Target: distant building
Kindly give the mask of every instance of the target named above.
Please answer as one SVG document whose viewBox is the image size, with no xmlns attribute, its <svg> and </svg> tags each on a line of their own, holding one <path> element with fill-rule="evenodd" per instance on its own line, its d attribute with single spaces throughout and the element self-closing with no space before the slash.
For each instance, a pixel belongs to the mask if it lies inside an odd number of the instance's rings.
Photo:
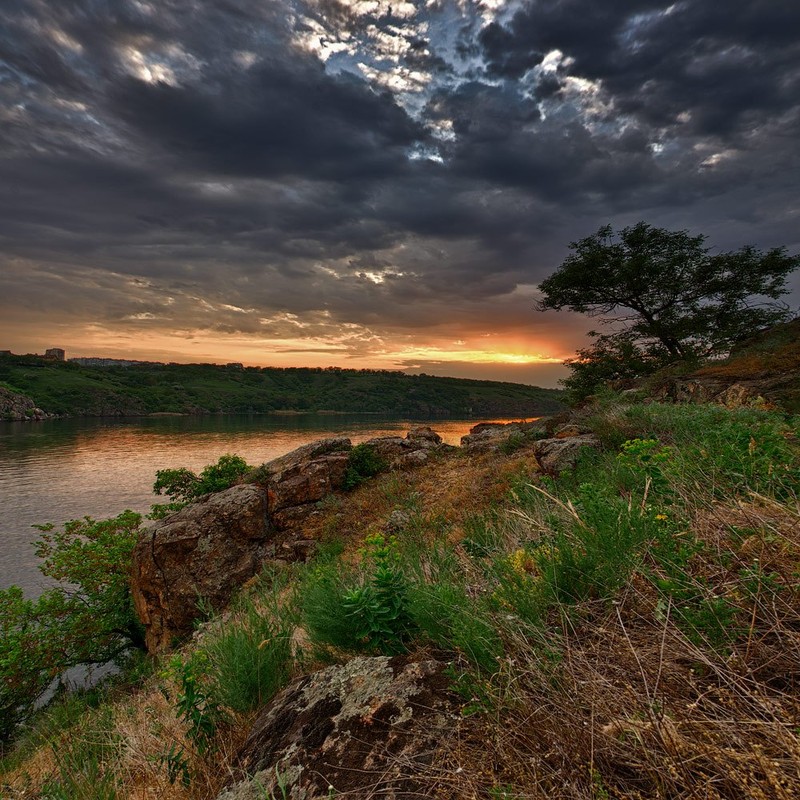
<svg viewBox="0 0 800 800">
<path fill-rule="evenodd" d="M 44 357 L 59 361 L 65 361 L 65 350 L 60 348 L 51 348 L 46 350 Z"/>
<path fill-rule="evenodd" d="M 154 362 L 124 359 L 89 357 L 74 357 L 69 359 L 70 362 L 86 367 L 128 367 L 138 365 L 150 365 L 163 366 L 163 362 Z"/>
<path fill-rule="evenodd" d="M 226 364 L 226 368 L 232 369 L 243 370 L 244 368 L 243 364 L 239 362 L 231 362 Z"/>
</svg>

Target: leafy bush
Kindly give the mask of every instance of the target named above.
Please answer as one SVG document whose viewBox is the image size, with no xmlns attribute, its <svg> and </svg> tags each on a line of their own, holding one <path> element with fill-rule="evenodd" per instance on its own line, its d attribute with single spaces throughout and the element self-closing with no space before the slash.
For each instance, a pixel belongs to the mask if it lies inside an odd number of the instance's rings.
<svg viewBox="0 0 800 800">
<path fill-rule="evenodd" d="M 372 446 L 362 443 L 352 448 L 349 453 L 346 473 L 344 480 L 344 489 L 351 490 L 361 485 L 367 479 L 387 469 L 388 463 Z"/>
<path fill-rule="evenodd" d="M 170 503 L 153 505 L 149 516 L 153 519 L 160 519 L 180 509 L 192 500 L 207 494 L 221 491 L 235 484 L 252 469 L 243 458 L 237 455 L 226 454 L 220 457 L 217 463 L 205 467 L 199 475 L 184 467 L 173 469 L 157 470 L 153 491 L 157 495 L 165 494 L 172 499 Z"/>
<path fill-rule="evenodd" d="M 398 556 L 395 542 L 378 534 L 366 539 L 362 574 L 342 574 L 341 565 L 331 564 L 312 571 L 300 592 L 299 600 L 306 626 L 313 641 L 349 650 L 392 654 L 401 651 L 413 630 L 413 621 L 409 613 L 408 602 L 409 585 Z"/>
<path fill-rule="evenodd" d="M 70 667 L 81 664 L 101 664 L 117 659 L 130 649 L 144 647 L 143 631 L 134 612 L 128 584 L 132 550 L 137 538 L 142 516 L 126 510 L 117 517 L 99 522 L 89 517 L 67 522 L 60 531 L 50 524 L 38 526 L 43 535 L 36 545 L 36 554 L 44 560 L 40 566 L 41 573 L 61 584 L 45 591 L 36 601 L 24 599 L 22 590 L 15 586 L 0 592 L 0 738 L 9 737 L 17 724 L 29 716 L 36 700 L 53 680 Z"/>
</svg>

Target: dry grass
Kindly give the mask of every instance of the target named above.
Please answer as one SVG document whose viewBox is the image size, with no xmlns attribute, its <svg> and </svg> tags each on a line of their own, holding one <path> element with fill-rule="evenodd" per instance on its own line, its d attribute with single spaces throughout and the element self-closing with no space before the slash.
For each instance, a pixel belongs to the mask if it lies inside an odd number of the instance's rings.
<svg viewBox="0 0 800 800">
<path fill-rule="evenodd" d="M 465 719 L 458 737 L 440 754 L 430 795 L 438 797 L 583 800 L 613 798 L 629 800 L 790 800 L 800 796 L 800 516 L 796 508 L 757 497 L 746 503 L 711 504 L 697 497 L 691 531 L 704 546 L 692 563 L 692 571 L 715 595 L 726 596 L 737 609 L 736 622 L 742 632 L 724 649 L 690 639 L 678 623 L 678 609 L 663 600 L 652 581 L 639 572 L 612 602 L 595 601 L 556 611 L 546 629 L 509 631 L 507 656 L 490 683 L 494 712 Z M 742 570 L 756 568 L 765 581 L 750 582 L 750 591 L 743 592 Z M 516 513 L 509 529 L 521 535 L 526 516 Z M 531 531 L 542 522 L 533 516 L 526 522 Z"/>
</svg>

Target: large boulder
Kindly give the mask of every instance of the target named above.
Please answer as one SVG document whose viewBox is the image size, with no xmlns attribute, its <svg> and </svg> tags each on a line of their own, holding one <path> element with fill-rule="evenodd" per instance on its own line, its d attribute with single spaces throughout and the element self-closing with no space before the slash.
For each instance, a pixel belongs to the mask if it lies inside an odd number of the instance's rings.
<svg viewBox="0 0 800 800">
<path fill-rule="evenodd" d="M 217 800 L 252 800 L 269 797 L 310 800 L 335 796 L 396 798 L 419 797 L 426 784 L 425 775 L 435 750 L 457 731 L 460 717 L 458 701 L 450 691 L 444 663 L 433 660 L 414 662 L 405 657 L 359 657 L 339 666 L 329 667 L 292 683 L 269 703 L 257 719 L 237 759 L 239 767 L 235 780 Z"/>
<path fill-rule="evenodd" d="M 297 467 L 327 454 L 346 452 L 352 448 L 351 440 L 347 437 L 337 436 L 313 441 L 271 461 L 264 464 L 262 468 L 267 475 L 271 477 L 290 472 Z"/>
<path fill-rule="evenodd" d="M 449 445 L 444 444 L 440 435 L 433 431 L 429 426 L 411 428 L 406 437 L 394 436 L 376 437 L 363 443 L 370 447 L 382 458 L 386 461 L 388 466 L 393 469 L 400 469 L 420 466 L 427 462 L 430 453 L 441 450 L 452 449 Z"/>
<path fill-rule="evenodd" d="M 592 434 L 570 436 L 565 438 L 550 438 L 537 441 L 534 445 L 534 453 L 543 472 L 556 475 L 566 470 L 574 468 L 582 452 L 586 449 L 600 449 L 600 440 Z"/>
<path fill-rule="evenodd" d="M 215 610 L 223 609 L 237 588 L 259 571 L 270 550 L 270 529 L 267 512 L 267 493 L 263 488 L 251 485 L 240 485 L 199 499 L 178 512 L 156 523 L 141 534 L 133 553 L 131 588 L 136 611 L 146 630 L 146 645 L 151 653 L 168 648 L 174 640 L 191 633 L 193 622 L 201 615 L 197 603 L 205 603 Z"/>
</svg>

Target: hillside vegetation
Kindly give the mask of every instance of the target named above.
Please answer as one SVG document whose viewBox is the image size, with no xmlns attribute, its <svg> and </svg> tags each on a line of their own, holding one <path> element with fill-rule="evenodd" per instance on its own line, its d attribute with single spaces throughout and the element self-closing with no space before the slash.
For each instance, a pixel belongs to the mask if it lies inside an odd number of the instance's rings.
<svg viewBox="0 0 800 800">
<path fill-rule="evenodd" d="M 419 417 L 439 416 L 535 416 L 561 410 L 562 391 L 518 384 L 405 374 L 391 371 L 255 367 L 241 368 L 204 364 L 140 364 L 129 366 L 85 367 L 69 362 L 56 362 L 30 356 L 0 356 L 0 386 L 31 397 L 37 406 L 52 414 L 82 416 L 135 415 L 163 412 L 180 413 L 306 411 L 368 412 Z"/>
<path fill-rule="evenodd" d="M 800 504 L 799 419 L 763 409 L 661 404 L 638 405 L 614 399 L 581 411 L 570 423 L 599 437 L 600 449 L 584 452 L 575 469 L 556 476 L 543 474 L 533 453 L 537 440 L 553 434 L 553 427 L 513 434 L 501 449 L 486 453 L 446 452 L 414 472 L 381 474 L 346 496 L 331 496 L 302 533 L 321 544 L 310 562 L 271 569 L 250 584 L 230 610 L 206 624 L 201 635 L 145 679 L 135 675 L 133 686 L 65 697 L 33 722 L 3 762 L 5 790 L 10 798 L 215 798 L 236 770 L 236 752 L 257 712 L 292 677 L 363 654 L 406 654 L 448 661 L 449 691 L 459 699 L 460 717 L 415 781 L 412 797 L 514 799 L 576 798 L 789 800 L 800 796 Z M 380 781 L 359 789 L 357 771 L 351 784 L 331 787 L 329 797 L 383 797 Z"/>
</svg>

